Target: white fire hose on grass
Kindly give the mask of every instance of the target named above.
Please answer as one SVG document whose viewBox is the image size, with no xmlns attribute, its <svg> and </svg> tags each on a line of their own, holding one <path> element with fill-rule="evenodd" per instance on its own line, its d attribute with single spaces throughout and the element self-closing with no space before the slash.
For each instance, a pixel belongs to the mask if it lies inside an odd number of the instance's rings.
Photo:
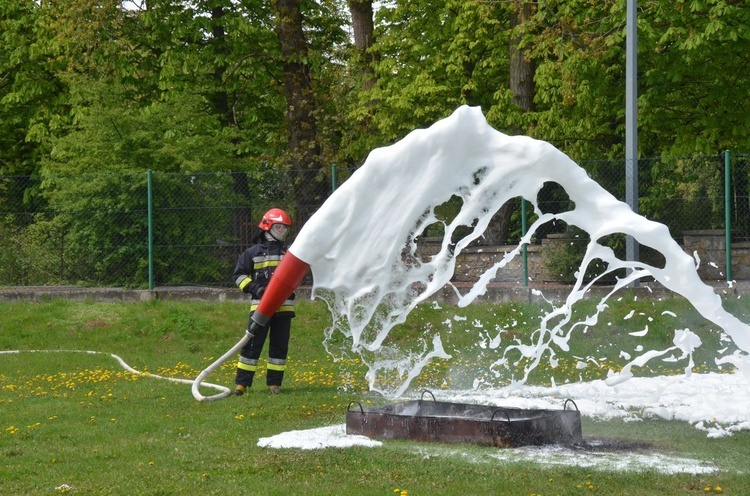
<svg viewBox="0 0 750 496">
<path fill-rule="evenodd" d="M 212 401 L 228 397 L 233 392 L 228 387 L 210 383 L 203 383 L 204 379 L 239 351 L 253 335 L 246 332 L 242 339 L 227 352 L 199 374 L 195 380 L 166 377 L 151 373 L 139 371 L 133 368 L 117 355 L 105 352 L 84 350 L 0 350 L 0 355 L 9 354 L 32 353 L 82 353 L 96 355 L 107 355 L 115 359 L 123 369 L 137 375 L 141 375 L 183 384 L 192 384 L 192 393 L 195 399 L 202 402 L 207 401 Z M 203 396 L 199 391 L 200 385 L 220 391 L 219 393 L 208 396 Z"/>
<path fill-rule="evenodd" d="M 267 326 L 270 316 L 274 315 L 283 302 L 287 300 L 302 280 L 310 266 L 288 251 L 275 271 L 264 294 L 257 308 L 253 312 L 250 324 L 243 337 L 232 348 L 199 374 L 195 380 L 164 377 L 154 374 L 135 370 L 126 363 L 117 355 L 95 351 L 71 350 L 10 350 L 0 351 L 0 355 L 5 354 L 18 354 L 22 352 L 67 352 L 109 355 L 118 361 L 123 368 L 132 373 L 184 384 L 192 384 L 192 393 L 195 399 L 202 402 L 218 400 L 229 396 L 233 393 L 229 388 L 211 383 L 203 383 L 204 379 L 240 350 L 255 334 L 257 329 Z M 199 390 L 201 385 L 217 390 L 218 394 L 203 396 Z"/>
<path fill-rule="evenodd" d="M 224 398 L 231 395 L 232 391 L 226 387 L 205 382 L 204 386 L 211 387 L 222 392 L 209 396 L 204 396 L 199 392 L 199 388 L 203 380 L 212 373 L 225 362 L 238 353 L 241 349 L 253 335 L 246 331 L 244 336 L 228 351 L 208 367 L 201 372 L 192 383 L 192 393 L 195 399 L 199 401 L 212 401 Z"/>
</svg>

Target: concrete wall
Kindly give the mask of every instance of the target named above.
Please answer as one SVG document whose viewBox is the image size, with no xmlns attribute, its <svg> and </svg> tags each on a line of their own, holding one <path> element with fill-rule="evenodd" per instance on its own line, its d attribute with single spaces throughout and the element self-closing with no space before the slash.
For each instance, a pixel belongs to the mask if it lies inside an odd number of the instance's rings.
<svg viewBox="0 0 750 496">
<path fill-rule="evenodd" d="M 698 272 L 703 281 L 726 281 L 726 244 L 723 230 L 684 231 L 683 250 L 693 257 L 696 253 L 700 260 Z M 457 257 L 454 281 L 463 282 L 475 282 L 484 272 L 502 261 L 503 257 L 517 248 L 516 244 L 502 246 L 470 247 L 463 250 Z M 540 244 L 526 246 L 527 258 L 527 272 L 529 280 L 542 283 L 559 282 L 559 278 L 549 272 L 544 263 L 544 255 L 563 249 L 564 245 L 572 241 L 565 236 L 552 234 Z M 733 243 L 732 248 L 732 280 L 750 280 L 750 243 Z M 520 253 L 498 271 L 492 282 L 514 282 L 523 281 L 523 259 Z M 428 257 L 435 254 L 440 248 L 441 238 L 426 238 L 420 240 L 418 254 L 422 257 Z"/>
<path fill-rule="evenodd" d="M 698 272 L 703 281 L 726 280 L 727 275 L 726 264 L 726 239 L 724 230 L 697 230 L 695 231 L 684 231 L 683 236 L 683 249 L 690 255 L 697 256 L 700 261 Z M 731 244 L 731 276 L 732 280 L 750 280 L 750 243 L 744 242 Z"/>
<path fill-rule="evenodd" d="M 501 246 L 483 246 L 466 248 L 457 256 L 455 274 L 453 280 L 460 282 L 476 282 L 484 272 L 502 261 L 505 256 L 519 247 L 515 245 L 503 245 Z M 539 245 L 526 245 L 526 251 L 527 265 L 526 269 L 529 280 L 541 283 L 554 282 L 559 282 L 559 278 L 550 273 L 544 262 L 545 253 L 550 253 L 563 249 L 564 245 L 572 241 L 565 235 L 552 234 Z M 492 282 L 507 283 L 523 281 L 523 257 L 521 251 L 514 257 L 498 270 Z M 442 238 L 425 238 L 420 240 L 418 247 L 418 255 L 423 258 L 431 256 L 439 251 Z"/>
<path fill-rule="evenodd" d="M 250 301 L 248 297 L 235 288 L 193 287 L 159 287 L 153 290 L 131 290 L 119 288 L 86 288 L 71 286 L 15 287 L 0 288 L 0 302 L 41 301 L 59 298 L 72 300 L 115 301 L 184 300 L 197 301 Z M 541 245 L 527 245 L 527 272 L 530 281 L 524 286 L 522 258 L 520 254 L 497 271 L 497 276 L 488 286 L 487 293 L 478 300 L 498 302 L 547 300 L 554 301 L 564 300 L 570 290 L 569 286 L 558 282 L 544 266 L 543 258 L 545 251 L 555 251 L 571 241 L 561 236 L 552 236 Z M 692 231 L 684 233 L 684 250 L 690 254 L 696 253 L 700 259 L 699 274 L 703 281 L 714 287 L 717 293 L 728 296 L 750 294 L 750 243 L 734 244 L 732 251 L 732 279 L 737 282 L 730 285 L 726 282 L 724 231 Z M 438 301 L 453 302 L 457 301 L 456 291 L 466 292 L 483 272 L 499 262 L 518 246 L 509 246 L 471 247 L 466 249 L 457 257 L 457 269 L 451 286 L 446 287 L 431 298 Z M 668 296 L 670 292 L 657 283 L 644 282 L 631 290 L 646 296 Z M 420 240 L 418 255 L 423 259 L 435 254 L 440 248 L 441 239 L 428 238 Z M 299 298 L 310 298 L 310 282 L 309 277 L 296 292 Z M 590 296 L 602 296 L 611 290 L 610 286 L 602 285 L 590 289 Z"/>
</svg>

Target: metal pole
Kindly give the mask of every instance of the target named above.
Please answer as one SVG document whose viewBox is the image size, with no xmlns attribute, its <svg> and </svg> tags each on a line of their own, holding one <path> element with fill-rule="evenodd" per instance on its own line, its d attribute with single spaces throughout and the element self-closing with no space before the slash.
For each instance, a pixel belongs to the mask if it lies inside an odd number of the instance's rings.
<svg viewBox="0 0 750 496">
<path fill-rule="evenodd" d="M 527 243 L 522 244 L 523 281 L 523 285 L 524 287 L 528 286 L 528 271 L 527 248 Z M 526 207 L 526 201 L 522 196 L 521 201 L 521 221 L 522 237 L 526 235 L 527 230 Z"/>
<path fill-rule="evenodd" d="M 626 107 L 625 111 L 626 129 L 626 202 L 634 212 L 638 214 L 638 165 L 637 120 L 637 0 L 627 0 L 626 39 Z M 626 238 L 626 260 L 636 262 L 639 258 L 639 249 L 637 241 L 629 234 Z"/>
<path fill-rule="evenodd" d="M 147 206 L 148 228 L 148 284 L 149 290 L 154 290 L 154 268 L 153 245 L 153 197 L 152 174 L 152 169 L 147 169 Z"/>
<path fill-rule="evenodd" d="M 725 234 L 726 256 L 726 278 L 727 282 L 732 282 L 732 273 L 731 236 L 731 186 L 731 155 L 729 150 L 725 150 L 724 156 L 725 160 Z"/>
<path fill-rule="evenodd" d="M 332 164 L 331 168 L 331 172 L 332 190 L 331 188 L 332 194 L 337 188 L 337 168 L 336 164 Z"/>
</svg>

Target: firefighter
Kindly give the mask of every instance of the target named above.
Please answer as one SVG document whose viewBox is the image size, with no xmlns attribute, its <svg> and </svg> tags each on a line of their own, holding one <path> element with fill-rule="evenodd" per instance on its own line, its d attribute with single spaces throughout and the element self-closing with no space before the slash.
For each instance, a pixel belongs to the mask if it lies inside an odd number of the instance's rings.
<svg viewBox="0 0 750 496">
<path fill-rule="evenodd" d="M 284 240 L 291 225 L 291 218 L 283 209 L 272 208 L 264 214 L 259 224 L 259 231 L 253 240 L 254 244 L 243 252 L 238 259 L 233 275 L 236 285 L 245 293 L 251 295 L 250 317 L 256 310 L 270 279 L 286 252 Z M 268 391 L 274 394 L 280 394 L 286 364 L 292 319 L 295 315 L 293 306 L 294 292 L 288 298 L 270 319 L 267 326 L 256 329 L 255 333 L 241 350 L 237 365 L 234 394 L 241 397 L 251 385 L 258 365 L 258 361 L 267 336 L 269 340 L 266 380 Z M 253 324 L 251 319 L 248 328 Z"/>
</svg>

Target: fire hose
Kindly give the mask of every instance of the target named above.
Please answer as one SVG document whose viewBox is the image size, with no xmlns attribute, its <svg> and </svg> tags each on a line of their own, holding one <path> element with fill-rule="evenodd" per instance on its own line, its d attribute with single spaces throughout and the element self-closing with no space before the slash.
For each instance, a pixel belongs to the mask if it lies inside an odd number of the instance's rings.
<svg viewBox="0 0 750 496">
<path fill-rule="evenodd" d="M 198 387 L 206 376 L 212 372 L 238 350 L 251 337 L 247 334 L 230 351 L 201 373 L 195 381 L 186 379 L 167 377 L 152 373 L 140 371 L 132 367 L 128 364 L 119 356 L 115 354 L 100 351 L 86 350 L 68 350 L 64 349 L 56 350 L 4 350 L 0 351 L 0 355 L 6 355 L 26 353 L 80 353 L 92 355 L 106 355 L 116 360 L 123 369 L 133 374 L 165 380 L 172 382 L 184 384 L 193 384 L 193 396 L 200 401 L 209 401 L 227 397 L 232 392 L 227 388 L 220 385 L 207 383 L 201 385 L 221 391 L 219 394 L 206 397 L 201 395 L 198 391 Z"/>
<path fill-rule="evenodd" d="M 247 332 L 244 337 L 233 347 L 226 353 L 207 368 L 201 372 L 195 380 L 167 377 L 152 373 L 140 371 L 132 367 L 119 356 L 115 354 L 100 351 L 88 350 L 68 350 L 64 349 L 56 350 L 0 350 L 0 355 L 6 355 L 26 353 L 80 353 L 92 355 L 105 355 L 109 356 L 117 361 L 121 367 L 132 374 L 155 378 L 183 384 L 192 384 L 192 392 L 194 397 L 199 401 L 211 401 L 221 399 L 230 395 L 232 391 L 228 388 L 217 384 L 207 383 L 203 383 L 205 378 L 240 350 L 244 345 L 253 335 Z M 204 396 L 198 391 L 201 385 L 220 391 L 219 393 L 208 396 Z"/>
<path fill-rule="evenodd" d="M 253 336 L 248 330 L 242 338 L 227 352 L 200 373 L 192 383 L 191 391 L 195 399 L 199 401 L 212 401 L 224 398 L 228 396 L 233 392 L 230 389 L 223 386 L 207 383 L 203 385 L 209 387 L 219 390 L 219 393 L 209 396 L 204 396 L 198 391 L 204 379 L 237 353 L 247 342 Z"/>
</svg>

